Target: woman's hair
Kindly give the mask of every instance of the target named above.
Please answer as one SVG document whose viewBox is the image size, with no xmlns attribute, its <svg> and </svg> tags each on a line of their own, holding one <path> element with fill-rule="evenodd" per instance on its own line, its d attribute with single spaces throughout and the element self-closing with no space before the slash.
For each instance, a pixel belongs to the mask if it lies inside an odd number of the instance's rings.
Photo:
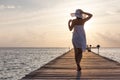
<svg viewBox="0 0 120 80">
<path fill-rule="evenodd" d="M 82 19 L 83 18 L 75 17 L 78 19 Z"/>
</svg>

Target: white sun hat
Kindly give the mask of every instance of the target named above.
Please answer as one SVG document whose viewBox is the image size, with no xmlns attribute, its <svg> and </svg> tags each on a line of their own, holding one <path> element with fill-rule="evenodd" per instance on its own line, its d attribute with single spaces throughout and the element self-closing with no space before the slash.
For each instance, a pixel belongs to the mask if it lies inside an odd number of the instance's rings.
<svg viewBox="0 0 120 80">
<path fill-rule="evenodd" d="M 75 13 L 71 13 L 71 16 L 74 17 L 82 18 L 82 16 L 81 9 L 77 9 Z"/>
</svg>

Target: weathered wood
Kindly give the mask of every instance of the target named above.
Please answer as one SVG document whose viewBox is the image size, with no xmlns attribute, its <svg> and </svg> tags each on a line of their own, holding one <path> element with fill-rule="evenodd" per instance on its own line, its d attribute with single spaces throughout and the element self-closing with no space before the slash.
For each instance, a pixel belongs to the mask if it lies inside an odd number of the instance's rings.
<svg viewBox="0 0 120 80">
<path fill-rule="evenodd" d="M 56 59 L 50 62 L 39 69 L 35 71 L 34 71 L 27 75 L 23 78 L 20 80 L 120 80 L 120 64 L 116 62 L 105 58 L 95 54 L 91 52 L 87 53 L 89 52 L 83 53 L 83 58 L 81 62 L 81 64 L 82 70 L 79 72 L 76 71 L 76 67 L 74 57 L 74 52 L 72 49 L 71 51 Z"/>
</svg>

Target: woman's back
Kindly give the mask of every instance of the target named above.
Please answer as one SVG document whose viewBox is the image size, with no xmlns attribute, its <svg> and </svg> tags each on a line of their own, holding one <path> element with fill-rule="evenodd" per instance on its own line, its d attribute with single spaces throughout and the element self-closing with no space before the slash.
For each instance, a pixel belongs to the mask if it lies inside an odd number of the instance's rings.
<svg viewBox="0 0 120 80">
<path fill-rule="evenodd" d="M 74 19 L 73 22 L 74 26 L 77 25 L 84 25 L 84 20 L 82 19 Z"/>
</svg>

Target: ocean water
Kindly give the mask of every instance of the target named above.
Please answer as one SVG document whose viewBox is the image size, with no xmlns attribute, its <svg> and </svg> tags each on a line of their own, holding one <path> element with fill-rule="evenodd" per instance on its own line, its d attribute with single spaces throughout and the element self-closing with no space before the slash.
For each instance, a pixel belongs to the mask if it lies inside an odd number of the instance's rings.
<svg viewBox="0 0 120 80">
<path fill-rule="evenodd" d="M 0 48 L 0 80 L 18 80 L 25 76 L 27 74 L 39 68 L 50 61 L 63 54 L 68 51 L 68 48 Z"/>
<path fill-rule="evenodd" d="M 99 51 L 99 55 L 103 56 L 107 58 L 111 59 L 120 63 L 120 48 L 100 48 Z M 96 53 L 97 55 L 98 53 L 98 49 L 92 49 L 92 51 Z"/>
</svg>

